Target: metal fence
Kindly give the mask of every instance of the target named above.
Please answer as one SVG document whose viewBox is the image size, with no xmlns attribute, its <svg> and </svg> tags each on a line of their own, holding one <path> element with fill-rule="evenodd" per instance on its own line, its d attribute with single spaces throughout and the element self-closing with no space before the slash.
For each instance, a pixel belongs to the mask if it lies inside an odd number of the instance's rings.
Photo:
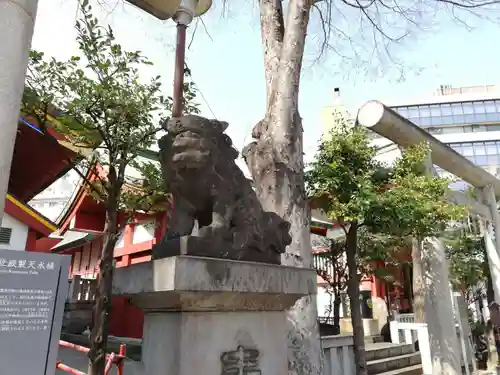
<svg viewBox="0 0 500 375">
<path fill-rule="evenodd" d="M 126 345 L 120 345 L 120 349 L 118 354 L 115 353 L 107 354 L 107 360 L 104 374 L 108 375 L 114 364 L 117 368 L 117 375 L 124 375 L 124 364 L 126 356 Z M 87 375 L 89 374 L 80 371 L 64 364 L 60 360 L 56 364 L 56 369 L 75 375 Z M 89 348 L 67 342 L 63 340 L 59 341 L 59 346 L 65 348 L 75 350 L 87 354 L 90 350 Z"/>
</svg>

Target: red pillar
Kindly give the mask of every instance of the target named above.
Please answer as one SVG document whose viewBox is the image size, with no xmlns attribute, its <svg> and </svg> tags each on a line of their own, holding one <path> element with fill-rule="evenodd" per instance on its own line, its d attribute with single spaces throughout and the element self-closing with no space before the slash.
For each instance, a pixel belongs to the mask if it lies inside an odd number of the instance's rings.
<svg viewBox="0 0 500 375">
<path fill-rule="evenodd" d="M 36 251 L 36 247 L 37 235 L 35 231 L 30 228 L 28 231 L 26 243 L 25 248 L 26 251 L 30 251 L 32 252 Z"/>
</svg>

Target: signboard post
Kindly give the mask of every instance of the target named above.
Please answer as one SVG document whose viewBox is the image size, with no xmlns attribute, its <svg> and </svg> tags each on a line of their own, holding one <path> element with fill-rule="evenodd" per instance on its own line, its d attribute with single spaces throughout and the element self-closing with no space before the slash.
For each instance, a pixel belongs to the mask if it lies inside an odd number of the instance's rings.
<svg viewBox="0 0 500 375">
<path fill-rule="evenodd" d="M 13 375 L 29 374 L 54 375 L 64 308 L 69 286 L 68 279 L 70 261 L 71 257 L 52 254 L 7 250 L 0 250 L 0 361 L 4 370 Z"/>
</svg>

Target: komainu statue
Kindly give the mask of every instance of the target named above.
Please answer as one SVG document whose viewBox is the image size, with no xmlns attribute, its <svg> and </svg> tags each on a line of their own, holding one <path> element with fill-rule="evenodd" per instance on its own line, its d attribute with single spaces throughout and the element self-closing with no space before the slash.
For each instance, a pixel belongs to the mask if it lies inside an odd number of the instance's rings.
<svg viewBox="0 0 500 375">
<path fill-rule="evenodd" d="M 264 211 L 249 180 L 245 176 L 235 162 L 239 152 L 233 147 L 231 139 L 224 132 L 228 126 L 227 122 L 222 122 L 192 115 L 182 117 L 169 119 L 166 125 L 167 134 L 159 141 L 163 176 L 168 190 L 173 196 L 174 205 L 167 224 L 167 233 L 163 241 L 153 248 L 153 259 L 183 254 L 280 264 L 280 255 L 291 242 L 290 224 L 274 213 Z M 196 219 L 199 228 L 194 228 Z"/>
</svg>

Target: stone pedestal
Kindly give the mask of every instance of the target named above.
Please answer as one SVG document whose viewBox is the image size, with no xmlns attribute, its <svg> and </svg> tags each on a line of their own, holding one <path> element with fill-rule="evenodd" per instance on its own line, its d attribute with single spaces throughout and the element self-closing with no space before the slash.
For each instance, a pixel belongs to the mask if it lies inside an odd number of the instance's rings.
<svg viewBox="0 0 500 375">
<path fill-rule="evenodd" d="M 142 357 L 145 375 L 190 375 L 201 374 L 212 375 L 247 374 L 256 375 L 267 374 L 288 375 L 286 320 L 285 310 L 293 305 L 301 296 L 316 294 L 316 274 L 314 270 L 240 261 L 184 256 L 175 256 L 116 270 L 114 281 L 114 294 L 125 295 L 145 312 Z"/>
</svg>

